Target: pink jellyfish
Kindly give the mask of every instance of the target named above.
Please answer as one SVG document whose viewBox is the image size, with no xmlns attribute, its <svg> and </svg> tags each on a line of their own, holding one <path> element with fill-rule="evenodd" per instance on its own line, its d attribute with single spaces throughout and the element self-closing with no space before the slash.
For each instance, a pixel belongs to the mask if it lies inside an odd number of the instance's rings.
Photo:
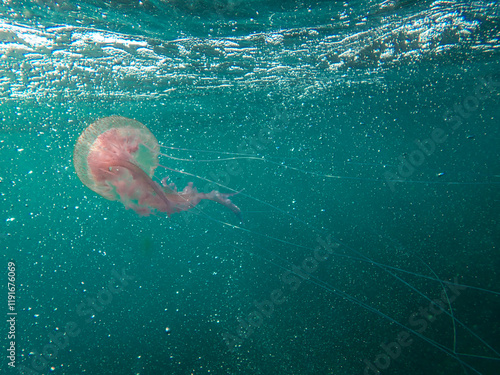
<svg viewBox="0 0 500 375">
<path fill-rule="evenodd" d="M 239 216 L 241 210 L 228 198 L 235 194 L 222 194 L 215 190 L 208 193 L 199 193 L 191 181 L 180 193 L 174 184 L 166 184 L 166 177 L 160 184 L 152 180 L 156 168 L 159 164 L 159 147 L 157 139 L 143 124 L 135 120 L 118 116 L 110 116 L 98 120 L 90 125 L 80 136 L 74 148 L 74 165 L 78 176 L 85 185 L 98 194 L 109 200 L 118 200 L 128 209 L 132 209 L 141 216 L 148 216 L 156 211 L 165 212 L 169 216 L 174 213 L 190 209 L 195 206 L 203 199 L 211 200 L 224 205 Z"/>
</svg>

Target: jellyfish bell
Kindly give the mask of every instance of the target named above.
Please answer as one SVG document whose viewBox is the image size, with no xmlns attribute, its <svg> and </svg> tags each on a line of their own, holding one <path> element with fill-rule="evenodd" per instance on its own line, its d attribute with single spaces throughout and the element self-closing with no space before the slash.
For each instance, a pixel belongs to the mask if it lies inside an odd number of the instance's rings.
<svg viewBox="0 0 500 375">
<path fill-rule="evenodd" d="M 164 212 L 169 216 L 174 213 L 184 211 L 194 207 L 202 200 L 212 200 L 225 206 L 239 216 L 242 211 L 228 198 L 236 193 L 223 194 L 216 190 L 206 193 L 200 193 L 191 182 L 180 192 L 173 183 L 167 184 L 166 179 L 162 180 L 161 185 L 153 180 L 155 170 L 159 165 L 159 147 L 157 139 L 143 124 L 135 120 L 119 116 L 110 116 L 98 120 L 91 124 L 79 137 L 74 148 L 74 165 L 78 176 L 84 185 L 108 200 L 119 201 L 128 209 L 132 209 L 141 216 L 148 216 L 157 211 Z"/>
</svg>

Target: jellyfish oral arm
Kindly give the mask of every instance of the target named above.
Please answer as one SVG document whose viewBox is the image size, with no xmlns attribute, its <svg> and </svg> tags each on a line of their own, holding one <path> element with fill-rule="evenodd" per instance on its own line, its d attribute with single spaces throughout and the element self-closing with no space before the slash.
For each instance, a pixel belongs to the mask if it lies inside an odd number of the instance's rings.
<svg viewBox="0 0 500 375">
<path fill-rule="evenodd" d="M 200 201 L 205 199 L 214 201 L 228 208 L 238 216 L 240 216 L 241 210 L 228 198 L 236 193 L 223 194 L 218 191 L 214 190 L 208 193 L 199 193 L 191 182 L 179 193 L 174 183 L 168 185 L 164 182 L 163 187 L 154 181 L 139 167 L 129 161 L 118 160 L 113 163 L 109 170 L 119 172 L 120 168 L 124 168 L 131 174 L 131 179 L 126 180 L 125 185 L 118 179 L 113 183 L 119 196 L 119 200 L 123 202 L 126 207 L 131 208 L 142 215 L 147 215 L 151 213 L 153 209 L 170 214 L 187 210 L 196 206 Z M 139 195 L 137 204 L 128 204 L 132 197 Z"/>
<path fill-rule="evenodd" d="M 218 191 L 214 190 L 209 193 L 205 194 L 201 193 L 198 193 L 204 196 L 202 199 L 206 199 L 211 200 L 223 205 L 228 208 L 233 212 L 241 219 L 241 212 L 240 208 L 235 205 L 229 198 L 229 197 L 234 195 L 238 193 L 222 194 Z"/>
<path fill-rule="evenodd" d="M 212 190 L 211 192 L 207 193 L 199 193 L 195 187 L 193 187 L 193 183 L 189 182 L 182 192 L 176 194 L 183 199 L 187 199 L 191 205 L 192 208 L 201 201 L 205 199 L 213 201 L 218 203 L 230 209 L 234 213 L 241 219 L 241 211 L 236 205 L 228 198 L 238 193 L 233 193 L 223 194 L 216 190 Z"/>
<path fill-rule="evenodd" d="M 117 163 L 115 167 L 123 167 L 127 169 L 132 175 L 133 181 L 140 182 L 145 184 L 153 190 L 159 198 L 163 200 L 165 204 L 169 205 L 168 197 L 165 195 L 167 194 L 162 188 L 161 186 L 154 181 L 139 167 L 132 163 L 128 161 L 121 161 Z"/>
</svg>

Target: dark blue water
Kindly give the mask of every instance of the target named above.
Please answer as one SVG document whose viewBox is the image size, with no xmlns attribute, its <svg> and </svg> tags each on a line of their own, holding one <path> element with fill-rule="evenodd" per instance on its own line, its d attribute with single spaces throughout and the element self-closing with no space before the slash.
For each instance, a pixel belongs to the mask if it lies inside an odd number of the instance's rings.
<svg viewBox="0 0 500 375">
<path fill-rule="evenodd" d="M 4 326 L 1 373 L 40 374 L 492 374 L 500 373 L 499 166 L 500 71 L 499 67 L 500 8 L 496 2 L 426 1 L 296 1 L 178 0 L 122 1 L 4 1 L 0 8 L 0 184 L 4 316 L 7 321 L 8 261 L 16 265 L 15 369 L 8 363 L 9 325 Z M 243 191 L 231 199 L 243 210 L 243 223 L 226 208 L 211 202 L 183 214 L 143 217 L 92 192 L 79 181 L 73 166 L 73 149 L 78 136 L 92 122 L 112 114 L 133 118 L 145 124 L 166 148 L 160 163 L 177 171 L 156 170 L 157 181 L 167 176 L 181 188 L 191 181 L 201 190 Z"/>
</svg>

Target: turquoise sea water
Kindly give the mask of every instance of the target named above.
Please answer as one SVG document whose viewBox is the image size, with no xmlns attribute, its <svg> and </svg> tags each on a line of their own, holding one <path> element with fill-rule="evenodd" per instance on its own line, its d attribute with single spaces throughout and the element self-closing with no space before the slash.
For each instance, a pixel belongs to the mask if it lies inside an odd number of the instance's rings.
<svg viewBox="0 0 500 375">
<path fill-rule="evenodd" d="M 3 329 L 1 374 L 496 374 L 500 373 L 499 148 L 500 89 L 499 40 L 500 7 L 494 1 L 263 1 L 214 0 L 88 1 L 4 1 L 0 6 L 0 169 L 3 315 L 7 321 L 7 262 L 15 262 L 16 282 L 15 368 L 9 365 L 8 324 Z M 145 124 L 164 147 L 161 164 L 178 172 L 157 168 L 156 181 L 168 176 L 181 188 L 191 181 L 201 190 L 243 191 L 231 199 L 242 209 L 243 222 L 221 205 L 209 201 L 188 213 L 143 217 L 97 195 L 80 183 L 73 166 L 73 148 L 80 133 L 94 121 L 112 114 L 133 118 Z"/>
</svg>

